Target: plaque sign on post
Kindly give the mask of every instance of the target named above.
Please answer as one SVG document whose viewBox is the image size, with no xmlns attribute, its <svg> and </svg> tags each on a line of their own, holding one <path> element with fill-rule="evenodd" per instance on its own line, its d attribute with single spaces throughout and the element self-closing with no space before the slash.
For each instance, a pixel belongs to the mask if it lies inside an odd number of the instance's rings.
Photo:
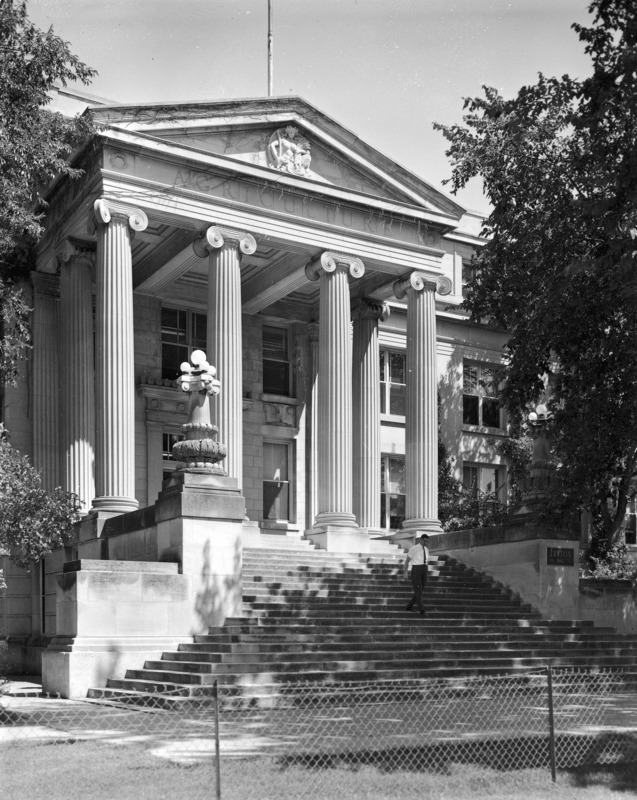
<svg viewBox="0 0 637 800">
<path fill-rule="evenodd" d="M 558 566 L 574 566 L 574 548 L 568 547 L 547 547 L 547 565 Z"/>
</svg>

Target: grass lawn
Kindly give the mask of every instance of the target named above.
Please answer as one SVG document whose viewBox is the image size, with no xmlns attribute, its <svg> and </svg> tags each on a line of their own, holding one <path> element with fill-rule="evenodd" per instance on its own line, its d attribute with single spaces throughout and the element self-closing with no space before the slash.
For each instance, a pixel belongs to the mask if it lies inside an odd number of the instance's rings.
<svg viewBox="0 0 637 800">
<path fill-rule="evenodd" d="M 299 800 L 304 797 L 319 800 L 458 800 L 482 798 L 493 800 L 607 800 L 631 797 L 637 795 L 637 764 L 559 773 L 557 784 L 552 783 L 548 771 L 536 769 L 507 772 L 467 766 L 453 766 L 444 773 L 401 772 L 383 773 L 374 768 L 309 770 L 296 767 L 282 770 L 266 758 L 222 759 L 222 800 Z M 178 764 L 156 756 L 137 745 L 117 745 L 93 742 L 59 743 L 6 744 L 0 751 L 0 796 L 5 800 L 180 800 L 215 800 L 215 763 Z"/>
</svg>

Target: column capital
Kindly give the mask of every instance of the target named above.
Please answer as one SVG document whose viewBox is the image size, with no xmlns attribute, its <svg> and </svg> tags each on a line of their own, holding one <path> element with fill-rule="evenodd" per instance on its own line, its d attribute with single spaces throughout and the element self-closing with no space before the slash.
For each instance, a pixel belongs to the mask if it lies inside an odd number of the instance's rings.
<svg viewBox="0 0 637 800">
<path fill-rule="evenodd" d="M 310 261 L 305 268 L 305 273 L 309 280 L 313 281 L 317 281 L 320 276 L 321 270 L 327 273 L 333 273 L 338 269 L 347 270 L 352 278 L 359 278 L 363 276 L 365 272 L 365 268 L 362 260 L 356 256 L 330 251 L 325 251 Z"/>
<path fill-rule="evenodd" d="M 432 289 L 442 295 L 450 294 L 452 289 L 452 283 L 450 279 L 443 275 L 418 271 L 414 271 L 404 278 L 397 280 L 393 285 L 393 290 L 397 299 L 404 299 L 409 289 L 419 292 L 428 289 Z"/>
<path fill-rule="evenodd" d="M 353 311 L 353 320 L 363 320 L 382 321 L 388 318 L 391 312 L 387 302 L 378 300 L 371 298 L 362 298 Z"/>
<path fill-rule="evenodd" d="M 233 244 L 238 247 L 243 254 L 250 255 L 256 251 L 257 245 L 255 238 L 250 233 L 235 229 L 213 225 L 209 227 L 201 238 L 197 239 L 193 242 L 193 249 L 196 255 L 201 258 L 206 258 L 211 251 L 220 249 L 226 244 Z"/>
<path fill-rule="evenodd" d="M 55 250 L 55 255 L 59 263 L 67 263 L 76 258 L 82 258 L 92 267 L 95 263 L 95 257 L 94 244 L 93 246 L 71 239 L 65 239 L 59 243 Z"/>
<path fill-rule="evenodd" d="M 93 208 L 95 219 L 97 223 L 106 225 L 114 219 L 124 219 L 133 231 L 144 231 L 148 225 L 148 219 L 145 213 L 140 208 L 106 198 L 100 198 L 95 201 Z"/>
</svg>

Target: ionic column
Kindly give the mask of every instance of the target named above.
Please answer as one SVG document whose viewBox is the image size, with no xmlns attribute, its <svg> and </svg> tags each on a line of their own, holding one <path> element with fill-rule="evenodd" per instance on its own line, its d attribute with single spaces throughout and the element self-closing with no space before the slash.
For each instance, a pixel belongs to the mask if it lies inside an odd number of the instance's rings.
<svg viewBox="0 0 637 800">
<path fill-rule="evenodd" d="M 252 234 L 223 227 L 211 226 L 202 238 L 194 242 L 193 249 L 198 256 L 209 258 L 207 351 L 210 364 L 216 368 L 218 378 L 223 386 L 221 392 L 215 399 L 214 420 L 219 429 L 218 441 L 226 445 L 227 455 L 223 465 L 229 477 L 236 479 L 240 490 L 242 489 L 243 471 L 242 432 L 243 428 L 242 377 L 243 362 L 241 316 L 241 289 L 240 266 L 242 254 L 253 254 L 256 250 L 256 242 Z"/>
<path fill-rule="evenodd" d="M 101 511 L 126 512 L 139 507 L 135 495 L 134 404 L 134 354 L 131 231 L 143 231 L 149 223 L 144 212 L 110 200 L 100 199 L 93 204 L 97 225 L 96 284 L 96 447 L 96 496 L 93 502 L 93 509 Z"/>
<path fill-rule="evenodd" d="M 353 337 L 353 510 L 361 528 L 378 528 L 380 519 L 380 465 L 381 461 L 380 432 L 380 399 L 379 395 L 380 377 L 378 333 L 378 323 L 389 315 L 389 308 L 386 303 L 364 299 L 354 314 Z"/>
<path fill-rule="evenodd" d="M 352 510 L 352 387 L 351 374 L 352 356 L 350 326 L 350 300 L 349 277 L 358 278 L 364 274 L 363 262 L 356 257 L 325 251 L 319 258 L 306 266 L 306 275 L 311 280 L 320 282 L 318 409 L 318 511 L 314 527 L 327 526 L 356 527 L 356 519 Z"/>
<path fill-rule="evenodd" d="M 94 253 L 65 239 L 57 253 L 60 264 L 60 344 L 62 431 L 62 471 L 65 489 L 78 495 L 82 505 L 82 512 L 86 513 L 90 508 L 95 495 L 94 469 L 95 453 L 95 372 L 94 355 L 91 269 L 95 259 Z"/>
<path fill-rule="evenodd" d="M 310 408 L 308 429 L 309 445 L 308 469 L 309 477 L 308 483 L 309 493 L 307 506 L 308 522 L 307 528 L 311 527 L 318 512 L 317 500 L 318 494 L 318 456 L 317 452 L 318 442 L 318 385 L 319 363 L 319 325 L 313 321 L 308 327 L 308 335 L 310 347 Z"/>
<path fill-rule="evenodd" d="M 58 362 L 59 282 L 57 276 L 39 272 L 32 272 L 33 294 L 33 315 L 32 319 L 33 333 L 33 465 L 41 474 L 43 488 L 49 491 L 60 485 L 59 452 L 59 385 Z"/>
<path fill-rule="evenodd" d="M 448 294 L 451 290 L 451 283 L 446 277 L 414 272 L 405 279 L 398 281 L 393 286 L 397 299 L 407 299 L 406 404 L 405 444 L 406 448 L 406 517 L 402 529 L 412 532 L 442 533 L 438 516 L 437 395 L 436 330 L 435 293 Z"/>
</svg>

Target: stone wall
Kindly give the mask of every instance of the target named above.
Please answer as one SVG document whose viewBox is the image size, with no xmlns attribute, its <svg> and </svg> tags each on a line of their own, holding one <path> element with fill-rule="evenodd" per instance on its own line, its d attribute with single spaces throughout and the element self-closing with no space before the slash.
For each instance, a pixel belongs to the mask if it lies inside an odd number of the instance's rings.
<svg viewBox="0 0 637 800">
<path fill-rule="evenodd" d="M 637 583 L 630 580 L 608 579 L 593 579 L 588 578 L 579 580 L 579 614 L 580 618 L 594 621 L 598 625 L 612 627 L 625 634 L 637 634 Z"/>
</svg>

